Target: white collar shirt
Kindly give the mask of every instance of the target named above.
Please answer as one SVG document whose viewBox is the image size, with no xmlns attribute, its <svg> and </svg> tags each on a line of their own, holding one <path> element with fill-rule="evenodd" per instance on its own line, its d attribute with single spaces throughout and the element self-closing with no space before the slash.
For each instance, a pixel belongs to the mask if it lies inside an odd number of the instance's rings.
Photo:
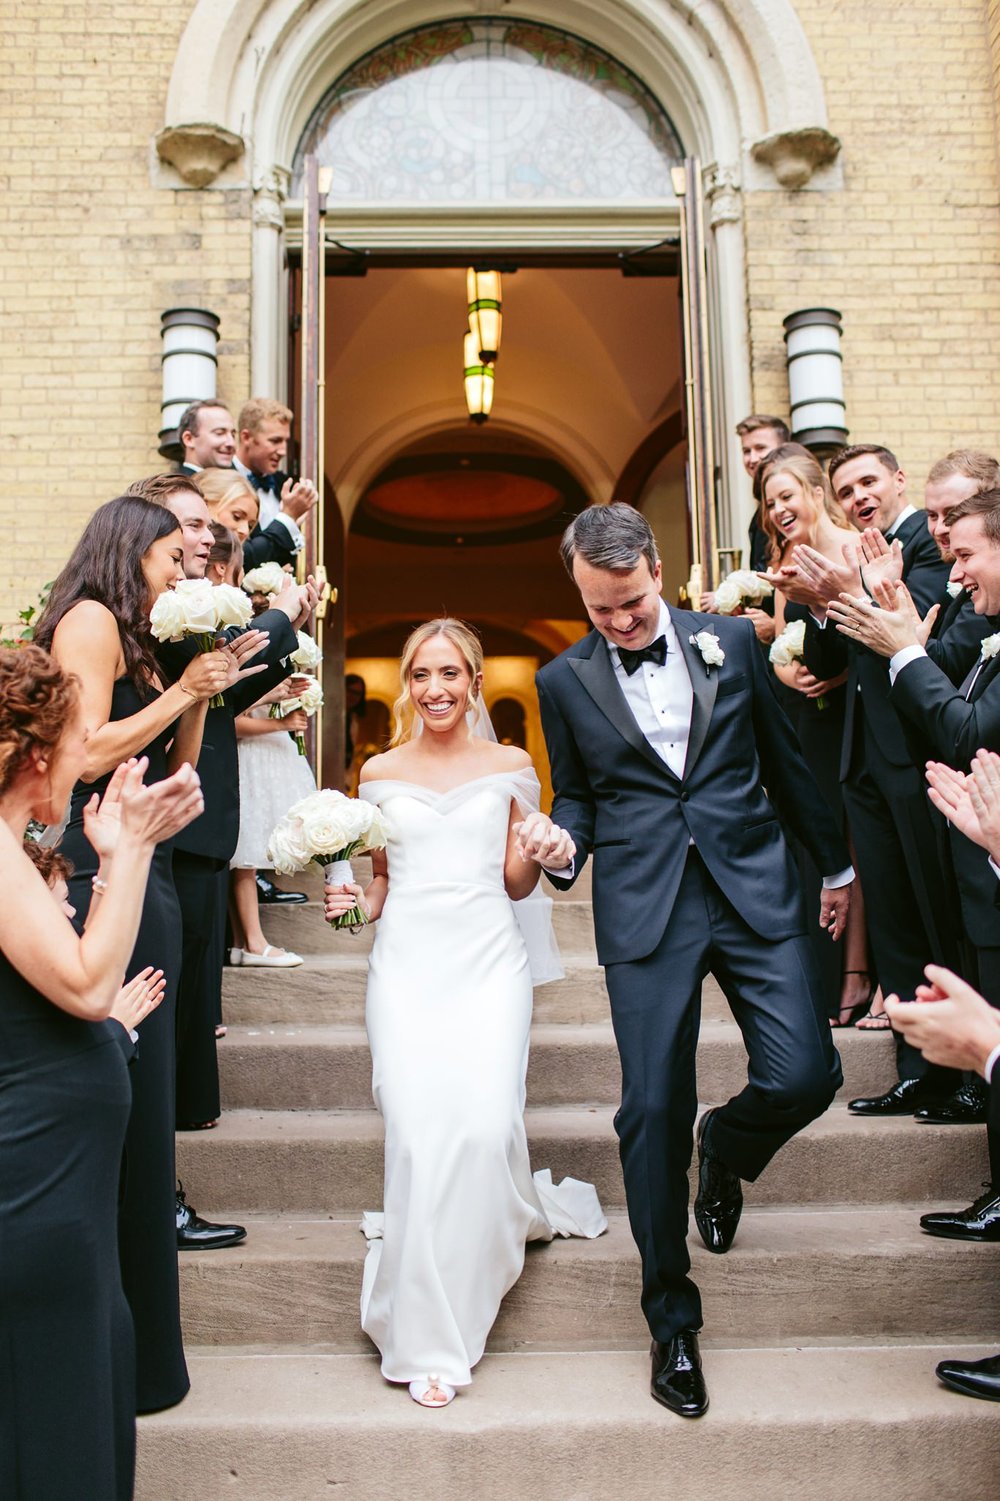
<svg viewBox="0 0 1000 1501">
<path fill-rule="evenodd" d="M 906 504 L 891 526 L 884 532 L 884 536 L 888 539 L 892 539 L 895 535 L 899 528 L 911 515 L 916 514 L 916 507 L 910 504 Z"/>
<path fill-rule="evenodd" d="M 693 689 L 681 646 L 667 607 L 661 599 L 659 622 L 656 635 L 663 634 L 668 653 L 663 666 L 646 661 L 631 675 L 626 673 L 616 647 L 608 643 L 609 654 L 616 677 L 637 725 L 651 746 L 678 778 L 683 776 L 690 730 L 693 701 Z"/>
</svg>

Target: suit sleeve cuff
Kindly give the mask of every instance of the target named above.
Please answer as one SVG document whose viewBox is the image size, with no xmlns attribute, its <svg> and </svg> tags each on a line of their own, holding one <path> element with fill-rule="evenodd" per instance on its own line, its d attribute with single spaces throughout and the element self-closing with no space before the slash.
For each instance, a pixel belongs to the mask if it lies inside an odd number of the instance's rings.
<svg viewBox="0 0 1000 1501">
<path fill-rule="evenodd" d="M 288 534 L 294 551 L 300 551 L 304 544 L 303 534 L 293 519 L 285 513 L 279 511 L 275 519 L 284 529 Z"/>
<path fill-rule="evenodd" d="M 855 878 L 855 872 L 853 866 L 848 866 L 847 868 L 832 875 L 823 877 L 822 884 L 824 889 L 838 889 L 851 883 Z"/>
<path fill-rule="evenodd" d="M 984 1068 L 984 1076 L 987 1082 L 992 1083 L 994 1073 L 998 1059 L 1000 1059 L 1000 1044 L 998 1044 L 989 1055 Z M 997 1087 L 1000 1087 L 1000 1075 L 998 1075 L 997 1083 Z"/>
<path fill-rule="evenodd" d="M 889 670 L 890 684 L 894 684 L 897 676 L 911 662 L 927 655 L 924 647 L 918 644 L 912 644 L 895 653 L 889 660 L 888 666 Z"/>
</svg>

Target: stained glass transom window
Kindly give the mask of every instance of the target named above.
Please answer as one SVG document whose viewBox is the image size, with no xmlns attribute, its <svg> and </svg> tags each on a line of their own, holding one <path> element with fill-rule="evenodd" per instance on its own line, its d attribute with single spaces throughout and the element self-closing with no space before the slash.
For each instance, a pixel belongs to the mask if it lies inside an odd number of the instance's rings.
<svg viewBox="0 0 1000 1501">
<path fill-rule="evenodd" d="M 683 149 L 671 121 L 638 78 L 606 54 L 565 32 L 532 23 L 488 19 L 450 21 L 401 35 L 355 64 L 327 93 L 302 137 L 293 167 L 293 196 L 300 196 L 304 156 L 313 151 L 333 172 L 330 203 L 505 204 L 600 200 L 627 203 L 673 200 L 669 169 L 683 158 Z"/>
</svg>

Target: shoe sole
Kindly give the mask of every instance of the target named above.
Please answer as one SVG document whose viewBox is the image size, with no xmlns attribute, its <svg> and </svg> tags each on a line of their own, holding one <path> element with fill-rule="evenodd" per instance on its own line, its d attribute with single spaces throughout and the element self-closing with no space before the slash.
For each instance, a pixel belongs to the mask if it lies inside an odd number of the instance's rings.
<svg viewBox="0 0 1000 1501">
<path fill-rule="evenodd" d="M 178 1251 L 200 1251 L 230 1248 L 244 1243 L 247 1239 L 246 1232 L 243 1235 L 223 1240 L 216 1240 L 210 1244 L 205 1243 L 197 1244 L 183 1244 L 178 1241 Z"/>
<path fill-rule="evenodd" d="M 963 1241 L 972 1241 L 982 1243 L 1000 1243 L 1000 1234 L 979 1232 L 959 1231 L 920 1225 L 921 1232 L 940 1238 L 945 1238 Z"/>
<path fill-rule="evenodd" d="M 963 1385 L 960 1381 L 952 1378 L 939 1375 L 938 1379 L 941 1384 L 948 1389 L 967 1397 L 994 1402 L 1000 1402 L 1000 1392 L 987 1392 Z"/>
</svg>

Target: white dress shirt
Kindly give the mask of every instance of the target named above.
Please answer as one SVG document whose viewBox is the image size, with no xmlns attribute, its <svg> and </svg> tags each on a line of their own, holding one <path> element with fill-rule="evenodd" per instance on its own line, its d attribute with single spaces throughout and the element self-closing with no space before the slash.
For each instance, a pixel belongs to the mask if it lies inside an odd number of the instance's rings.
<svg viewBox="0 0 1000 1501">
<path fill-rule="evenodd" d="M 617 648 L 609 643 L 608 650 L 618 683 L 640 730 L 653 748 L 678 778 L 682 778 L 686 758 L 693 704 L 692 684 L 669 612 L 661 599 L 658 625 L 653 639 L 662 634 L 666 640 L 667 655 L 663 665 L 648 661 L 641 663 L 632 675 L 626 673 Z"/>
<path fill-rule="evenodd" d="M 289 535 L 292 550 L 297 552 L 304 546 L 304 539 L 301 531 L 293 519 L 281 510 L 280 497 L 270 489 L 258 489 L 254 486 L 259 506 L 259 525 L 262 531 L 276 519 L 282 525 Z M 238 457 L 234 457 L 233 467 L 250 483 L 251 470 L 242 463 Z"/>
</svg>

